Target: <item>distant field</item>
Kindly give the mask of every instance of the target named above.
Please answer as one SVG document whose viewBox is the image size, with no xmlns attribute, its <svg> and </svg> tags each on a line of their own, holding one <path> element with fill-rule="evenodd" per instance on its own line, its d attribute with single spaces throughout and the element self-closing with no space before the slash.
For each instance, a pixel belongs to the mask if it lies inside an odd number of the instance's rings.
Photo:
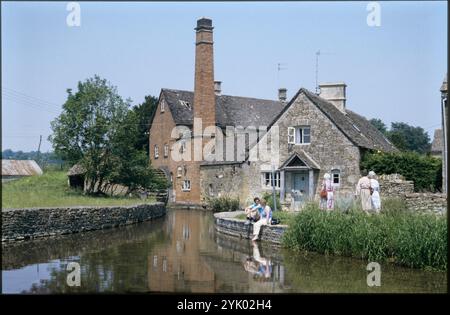
<svg viewBox="0 0 450 315">
<path fill-rule="evenodd" d="M 2 209 L 7 208 L 42 207 L 65 206 L 105 206 L 128 205 L 132 205 L 151 202 L 151 199 L 142 200 L 138 198 L 110 197 L 90 197 L 82 195 L 81 191 L 68 188 L 66 171 L 49 171 L 41 176 L 34 176 L 11 181 L 6 183 L 2 183 Z"/>
</svg>

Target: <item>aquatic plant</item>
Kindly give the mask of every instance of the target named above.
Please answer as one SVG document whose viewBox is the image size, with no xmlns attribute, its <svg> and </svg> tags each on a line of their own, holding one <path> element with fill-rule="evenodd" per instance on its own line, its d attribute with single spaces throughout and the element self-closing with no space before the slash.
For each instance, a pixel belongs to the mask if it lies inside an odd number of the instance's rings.
<svg viewBox="0 0 450 315">
<path fill-rule="evenodd" d="M 299 251 L 312 251 L 326 254 L 350 256 L 377 262 L 390 261 L 400 265 L 416 268 L 447 270 L 447 227 L 446 216 L 439 216 L 432 214 L 420 214 L 407 211 L 402 202 L 398 200 L 392 200 L 384 203 L 382 214 L 367 214 L 358 209 L 351 208 L 346 212 L 340 210 L 328 212 L 319 209 L 317 205 L 312 203 L 306 205 L 303 211 L 293 217 L 284 236 L 283 241 L 285 247 Z"/>
</svg>

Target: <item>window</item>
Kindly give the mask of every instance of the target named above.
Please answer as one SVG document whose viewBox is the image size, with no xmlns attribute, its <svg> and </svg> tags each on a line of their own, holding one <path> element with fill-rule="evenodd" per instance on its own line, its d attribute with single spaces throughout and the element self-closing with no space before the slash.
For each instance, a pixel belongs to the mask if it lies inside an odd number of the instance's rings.
<svg viewBox="0 0 450 315">
<path fill-rule="evenodd" d="M 191 189 L 191 185 L 190 180 L 184 180 L 182 186 L 182 190 L 185 191 L 190 191 Z"/>
<path fill-rule="evenodd" d="M 169 154 L 169 148 L 168 144 L 165 144 L 164 147 L 164 157 L 167 158 Z"/>
<path fill-rule="evenodd" d="M 165 111 L 165 102 L 164 101 L 165 100 L 161 101 L 160 110 L 162 113 Z"/>
<path fill-rule="evenodd" d="M 186 152 L 186 140 L 182 139 L 180 143 L 180 153 L 182 153 Z"/>
<path fill-rule="evenodd" d="M 183 100 L 179 100 L 180 104 L 190 110 L 191 108 L 191 106 L 189 102 Z"/>
<path fill-rule="evenodd" d="M 272 172 L 265 172 L 262 174 L 263 186 L 263 187 L 267 188 L 271 188 L 273 187 L 273 183 L 275 183 L 275 188 L 280 188 L 280 174 L 279 172 L 275 172 L 275 177 L 276 178 L 272 179 Z"/>
<path fill-rule="evenodd" d="M 288 127 L 288 144 L 309 144 L 311 140 L 310 129 L 310 127 Z"/>
<path fill-rule="evenodd" d="M 155 145 L 154 148 L 154 155 L 155 159 L 159 157 L 159 152 L 158 145 Z"/>
<path fill-rule="evenodd" d="M 333 185 L 340 185 L 340 170 L 336 169 L 333 169 L 331 172 L 331 177 Z"/>
<path fill-rule="evenodd" d="M 181 177 L 182 175 L 182 170 L 183 170 L 181 166 L 180 165 L 177 169 L 177 177 Z"/>
</svg>

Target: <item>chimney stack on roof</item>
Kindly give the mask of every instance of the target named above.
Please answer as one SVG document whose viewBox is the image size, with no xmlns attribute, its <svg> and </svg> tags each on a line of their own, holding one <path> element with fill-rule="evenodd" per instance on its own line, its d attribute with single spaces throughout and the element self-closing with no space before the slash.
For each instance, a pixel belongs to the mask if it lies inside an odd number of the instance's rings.
<svg viewBox="0 0 450 315">
<path fill-rule="evenodd" d="M 287 98 L 287 89 L 285 88 L 279 88 L 278 91 L 278 97 L 280 102 L 286 102 Z"/>
<path fill-rule="evenodd" d="M 319 84 L 320 92 L 319 96 L 328 101 L 337 107 L 340 111 L 345 112 L 346 106 L 346 84 L 342 82 L 336 83 L 327 83 Z"/>
<path fill-rule="evenodd" d="M 221 83 L 223 82 L 219 81 L 214 81 L 214 90 L 216 95 L 219 96 L 221 95 Z"/>
</svg>

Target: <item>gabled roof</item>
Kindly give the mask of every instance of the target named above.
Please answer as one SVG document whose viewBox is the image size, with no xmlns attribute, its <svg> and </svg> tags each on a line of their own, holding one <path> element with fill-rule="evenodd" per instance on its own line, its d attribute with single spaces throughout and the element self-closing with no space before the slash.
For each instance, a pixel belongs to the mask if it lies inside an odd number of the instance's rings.
<svg viewBox="0 0 450 315">
<path fill-rule="evenodd" d="M 283 109 L 286 104 L 278 101 L 226 95 L 216 96 L 216 119 L 217 125 L 221 127 L 230 126 L 240 126 L 244 127 L 253 126 L 267 126 L 276 115 Z M 194 93 L 189 91 L 166 89 L 162 89 L 161 94 L 169 107 L 176 125 L 184 125 L 191 126 L 193 122 L 193 107 Z"/>
<path fill-rule="evenodd" d="M 443 133 L 442 129 L 436 129 L 434 133 L 434 138 L 431 147 L 431 153 L 442 153 L 444 147 L 443 142 Z"/>
<path fill-rule="evenodd" d="M 312 159 L 307 153 L 302 150 L 298 150 L 291 155 L 279 168 L 280 169 L 298 168 L 313 169 L 320 169 L 320 168 L 319 164 Z"/>
<path fill-rule="evenodd" d="M 389 152 L 397 151 L 397 150 L 382 133 L 373 126 L 367 119 L 362 116 L 357 114 L 347 108 L 345 113 L 340 110 L 331 103 L 302 87 L 282 111 L 277 115 L 269 126 L 270 128 L 282 116 L 295 101 L 300 94 L 304 94 L 324 115 L 328 117 L 345 136 L 357 146 L 364 148 Z"/>
<path fill-rule="evenodd" d="M 42 175 L 43 173 L 42 169 L 39 166 L 34 160 L 14 160 L 2 159 L 2 176 L 25 176 Z"/>
</svg>

